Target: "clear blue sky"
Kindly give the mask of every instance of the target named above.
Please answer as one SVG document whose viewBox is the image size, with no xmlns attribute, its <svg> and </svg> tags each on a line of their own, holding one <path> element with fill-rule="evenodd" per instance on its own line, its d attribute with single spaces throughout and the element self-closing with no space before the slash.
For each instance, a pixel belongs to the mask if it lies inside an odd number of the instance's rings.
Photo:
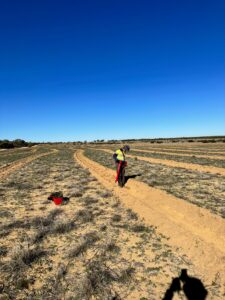
<svg viewBox="0 0 225 300">
<path fill-rule="evenodd" d="M 0 2 L 0 139 L 11 139 L 20 138 L 32 141 L 63 141 L 152 137 L 196 136 L 200 135 L 225 135 L 225 0 L 196 1 L 150 0 L 126 1 L 70 0 L 53 1 L 47 0 L 12 0 Z"/>
</svg>

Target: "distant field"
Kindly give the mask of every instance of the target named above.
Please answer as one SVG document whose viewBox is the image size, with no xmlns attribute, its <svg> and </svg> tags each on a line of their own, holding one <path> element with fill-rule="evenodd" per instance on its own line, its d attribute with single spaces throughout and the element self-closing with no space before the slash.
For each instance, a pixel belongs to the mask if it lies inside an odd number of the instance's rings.
<svg viewBox="0 0 225 300">
<path fill-rule="evenodd" d="M 37 154 L 47 152 L 49 148 L 47 147 L 37 147 L 33 148 L 22 148 L 12 149 L 8 150 L 0 151 L 0 168 L 3 166 L 10 164 L 20 159 L 26 158 L 27 157 L 33 154 Z"/>
</svg>

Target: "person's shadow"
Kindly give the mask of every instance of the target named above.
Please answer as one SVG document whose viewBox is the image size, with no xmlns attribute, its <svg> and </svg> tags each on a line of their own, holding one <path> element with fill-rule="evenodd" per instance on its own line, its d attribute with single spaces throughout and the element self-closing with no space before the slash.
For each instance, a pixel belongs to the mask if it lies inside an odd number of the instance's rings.
<svg viewBox="0 0 225 300">
<path fill-rule="evenodd" d="M 137 177 L 137 176 L 141 176 L 143 174 L 136 174 L 132 175 L 128 175 L 126 176 L 125 174 L 125 185 L 127 183 L 129 179 L 133 179 Z"/>
<path fill-rule="evenodd" d="M 176 292 L 178 293 L 181 291 L 183 291 L 188 300 L 205 300 L 208 293 L 200 279 L 194 277 L 190 277 L 187 273 L 187 269 L 183 269 L 181 270 L 181 274 L 179 277 L 173 278 L 173 279 L 170 286 L 167 290 L 162 300 L 171 300 Z"/>
</svg>

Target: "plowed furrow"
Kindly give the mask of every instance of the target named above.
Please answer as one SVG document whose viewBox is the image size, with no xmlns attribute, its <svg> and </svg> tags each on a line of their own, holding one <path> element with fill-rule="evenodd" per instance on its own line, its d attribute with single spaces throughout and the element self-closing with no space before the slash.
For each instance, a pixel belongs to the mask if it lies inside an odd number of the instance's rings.
<svg viewBox="0 0 225 300">
<path fill-rule="evenodd" d="M 75 155 L 75 159 L 84 167 L 88 168 L 91 173 L 108 189 L 112 191 L 116 196 L 120 198 L 124 205 L 130 208 L 144 218 L 146 223 L 156 226 L 160 232 L 169 238 L 168 243 L 172 246 L 174 250 L 184 254 L 189 258 L 200 272 L 209 279 L 213 279 L 219 272 L 224 281 L 225 276 L 225 220 L 211 213 L 204 208 L 200 208 L 181 199 L 175 197 L 157 189 L 150 187 L 143 183 L 130 179 L 127 183 L 125 188 L 121 189 L 115 183 L 115 172 L 89 159 L 83 155 L 83 151 L 79 150 Z"/>
<path fill-rule="evenodd" d="M 53 149 L 52 151 L 45 153 L 34 155 L 32 155 L 28 157 L 18 160 L 14 162 L 9 165 L 5 166 L 0 169 L 0 179 L 2 179 L 6 177 L 13 172 L 36 159 L 40 158 L 41 157 L 49 155 L 58 151 L 59 150 Z"/>
<path fill-rule="evenodd" d="M 154 150 L 146 150 L 135 148 L 131 149 L 138 152 L 149 153 L 153 153 L 166 154 L 179 156 L 183 156 L 190 157 L 195 156 L 197 158 L 208 158 L 213 160 L 214 159 L 225 160 L 225 156 L 214 156 L 204 155 L 200 154 L 202 155 L 197 155 L 182 153 L 170 152 L 164 151 L 166 152 L 162 152 L 159 150 L 160 151 Z"/>
<path fill-rule="evenodd" d="M 188 163 L 180 162 L 175 162 L 177 161 L 163 159 L 146 157 L 133 155 L 125 155 L 128 157 L 135 158 L 135 157 L 140 160 L 146 161 L 151 163 L 160 164 L 176 168 L 182 168 L 190 170 L 200 171 L 202 172 L 216 174 L 225 175 L 225 169 L 212 166 L 205 166 L 197 164 Z M 109 153 L 113 153 L 113 151 L 106 149 L 95 149 L 98 150 L 104 151 Z"/>
</svg>

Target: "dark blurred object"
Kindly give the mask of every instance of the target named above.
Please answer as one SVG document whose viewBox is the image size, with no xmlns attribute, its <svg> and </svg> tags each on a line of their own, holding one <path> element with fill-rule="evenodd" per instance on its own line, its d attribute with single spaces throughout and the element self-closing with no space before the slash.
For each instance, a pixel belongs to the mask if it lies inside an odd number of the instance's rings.
<svg viewBox="0 0 225 300">
<path fill-rule="evenodd" d="M 186 269 L 182 269 L 180 277 L 180 279 L 183 283 L 183 289 L 185 296 L 186 294 L 187 299 L 194 300 L 205 300 L 208 293 L 203 284 L 198 278 L 188 276 L 187 271 Z"/>
<path fill-rule="evenodd" d="M 177 277 L 178 278 L 174 278 L 173 277 L 172 282 L 170 286 L 167 290 L 163 298 L 163 300 L 170 300 L 172 299 L 175 292 L 177 292 L 179 293 L 180 289 L 181 291 L 181 286 L 179 278 Z"/>
<path fill-rule="evenodd" d="M 63 197 L 63 193 L 61 191 L 59 192 L 55 192 L 51 193 L 49 197 L 48 196 L 48 200 L 54 201 L 53 202 L 57 205 L 61 205 L 59 204 L 65 205 L 69 202 L 69 198 L 67 197 Z"/>
<path fill-rule="evenodd" d="M 184 293 L 188 300 L 205 300 L 208 293 L 203 284 L 198 278 L 196 278 L 188 276 L 186 268 L 181 270 L 181 275 L 178 277 L 172 279 L 172 282 L 170 286 L 167 290 L 162 300 L 169 300 L 173 299 L 174 293 L 183 290 Z"/>
<path fill-rule="evenodd" d="M 60 190 L 59 192 L 55 192 L 51 193 L 49 197 L 48 196 L 48 200 L 53 200 L 53 198 L 62 198 L 63 196 L 63 194 Z"/>
</svg>

